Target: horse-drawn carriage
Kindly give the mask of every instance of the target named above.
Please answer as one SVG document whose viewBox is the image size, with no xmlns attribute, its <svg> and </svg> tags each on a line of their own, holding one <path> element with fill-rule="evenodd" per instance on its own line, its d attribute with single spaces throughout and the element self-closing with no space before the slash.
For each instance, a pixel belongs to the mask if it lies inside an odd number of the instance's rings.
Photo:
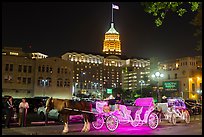
<svg viewBox="0 0 204 137">
<path fill-rule="evenodd" d="M 186 108 L 186 106 L 184 100 L 179 98 L 176 98 L 172 99 L 167 99 L 167 103 L 157 103 L 156 107 L 159 113 L 158 112 L 159 116 L 160 122 L 163 120 L 167 120 L 168 121 L 174 125 L 176 125 L 176 122 L 179 120 L 184 120 L 187 124 L 190 123 L 190 115 Z"/>
<path fill-rule="evenodd" d="M 136 110 L 134 120 L 133 117 L 131 115 L 131 110 L 128 110 L 126 106 L 124 105 L 118 105 L 112 112 L 108 106 L 108 105 L 107 101 L 96 102 L 96 110 L 97 112 L 96 117 L 96 121 L 92 122 L 92 124 L 95 129 L 101 129 L 105 122 L 105 124 L 108 130 L 113 131 L 115 131 L 117 128 L 119 124 L 123 124 L 130 123 L 133 127 L 140 126 L 144 124 L 148 124 L 149 127 L 153 129 L 154 129 L 158 126 L 159 120 L 158 116 L 157 115 L 154 111 L 154 105 L 153 98 L 139 98 L 135 100 L 135 104 Z"/>
</svg>

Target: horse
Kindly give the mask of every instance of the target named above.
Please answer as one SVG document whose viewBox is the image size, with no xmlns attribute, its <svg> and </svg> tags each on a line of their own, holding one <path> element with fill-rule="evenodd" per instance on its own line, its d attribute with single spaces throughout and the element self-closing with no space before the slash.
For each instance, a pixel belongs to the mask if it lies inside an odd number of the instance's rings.
<svg viewBox="0 0 204 137">
<path fill-rule="evenodd" d="M 84 121 L 84 125 L 81 131 L 82 132 L 88 132 L 90 129 L 90 122 L 93 115 L 94 114 L 84 112 L 82 111 L 87 111 L 91 112 L 92 108 L 92 104 L 90 102 L 82 101 L 78 101 L 66 99 L 59 99 L 50 97 L 50 98 L 47 99 L 46 104 L 46 109 L 45 107 L 46 113 L 46 117 L 47 117 L 50 110 L 53 109 L 57 109 L 60 114 L 62 115 L 63 121 L 64 126 L 63 133 L 68 133 L 68 126 L 69 116 L 72 115 L 77 115 L 82 114 L 83 116 Z M 80 110 L 78 111 L 74 111 L 73 109 Z M 68 109 L 65 108 L 70 108 Z M 70 109 L 71 109 L 72 110 L 68 110 Z"/>
</svg>

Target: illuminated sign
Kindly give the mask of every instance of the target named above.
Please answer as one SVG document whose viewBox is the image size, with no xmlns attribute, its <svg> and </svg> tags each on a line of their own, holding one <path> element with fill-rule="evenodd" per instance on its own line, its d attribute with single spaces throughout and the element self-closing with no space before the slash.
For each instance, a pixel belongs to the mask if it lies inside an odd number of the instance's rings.
<svg viewBox="0 0 204 137">
<path fill-rule="evenodd" d="M 179 89 L 179 81 L 166 81 L 164 82 L 163 83 L 163 87 L 165 91 L 178 91 Z"/>
<path fill-rule="evenodd" d="M 14 52 L 10 52 L 10 55 L 14 55 L 18 56 L 18 53 Z"/>
<path fill-rule="evenodd" d="M 110 94 L 112 94 L 112 89 L 107 89 L 107 93 Z"/>
</svg>

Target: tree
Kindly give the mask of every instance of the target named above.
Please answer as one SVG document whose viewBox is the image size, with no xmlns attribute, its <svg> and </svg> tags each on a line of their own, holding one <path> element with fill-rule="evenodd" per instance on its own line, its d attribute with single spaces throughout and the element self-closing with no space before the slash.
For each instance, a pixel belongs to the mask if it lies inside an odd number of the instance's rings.
<svg viewBox="0 0 204 137">
<path fill-rule="evenodd" d="M 194 34 L 198 39 L 198 45 L 196 46 L 196 50 L 198 51 L 202 51 L 202 2 L 141 2 L 142 5 L 145 6 L 145 12 L 151 14 L 156 17 L 155 22 L 155 23 L 157 27 L 161 26 L 164 21 L 166 14 L 171 11 L 178 14 L 178 16 L 182 16 L 187 12 L 197 12 L 196 16 L 195 17 L 192 21 L 191 24 L 192 24 L 196 27 L 196 31 Z"/>
<path fill-rule="evenodd" d="M 176 13 L 180 16 L 183 16 L 187 11 L 192 11 L 193 12 L 198 11 L 199 7 L 201 6 L 202 2 L 141 2 L 142 5 L 145 6 L 145 12 L 149 13 L 156 17 L 155 22 L 155 23 L 158 27 L 161 26 L 165 18 L 166 14 L 170 11 L 172 11 Z M 190 10 L 188 8 L 188 6 L 190 6 Z"/>
<path fill-rule="evenodd" d="M 196 48 L 197 51 L 202 51 L 202 7 L 200 6 L 199 10 L 198 8 L 198 13 L 197 14 L 192 21 L 192 22 L 190 23 L 196 27 L 196 32 L 194 33 L 194 37 L 195 35 L 198 39 L 198 44 Z"/>
</svg>

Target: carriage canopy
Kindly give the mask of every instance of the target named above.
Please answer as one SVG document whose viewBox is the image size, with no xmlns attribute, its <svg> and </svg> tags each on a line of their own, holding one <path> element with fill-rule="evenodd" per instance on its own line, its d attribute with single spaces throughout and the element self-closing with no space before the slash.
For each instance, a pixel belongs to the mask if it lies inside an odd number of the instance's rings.
<svg viewBox="0 0 204 137">
<path fill-rule="evenodd" d="M 134 103 L 136 107 L 137 106 L 154 106 L 154 99 L 151 97 L 148 97 L 144 98 L 137 98 Z"/>
</svg>

